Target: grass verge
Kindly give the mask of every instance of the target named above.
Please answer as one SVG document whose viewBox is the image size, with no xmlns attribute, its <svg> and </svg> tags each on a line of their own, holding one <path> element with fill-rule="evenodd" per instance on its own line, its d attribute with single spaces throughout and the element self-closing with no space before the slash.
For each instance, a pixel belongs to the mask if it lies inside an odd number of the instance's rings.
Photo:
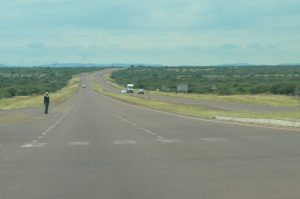
<svg viewBox="0 0 300 199">
<path fill-rule="evenodd" d="M 17 114 L 13 114 L 0 116 L 0 126 L 5 125 L 11 124 L 19 121 L 22 121 L 30 119 L 30 116 L 22 113 L 15 113 Z"/>
<path fill-rule="evenodd" d="M 103 94 L 110 97 L 129 103 L 136 105 L 153 109 L 158 110 L 189 116 L 199 117 L 206 118 L 214 118 L 217 116 L 238 117 L 243 118 L 259 118 L 272 119 L 289 120 L 296 121 L 300 120 L 300 111 L 294 112 L 283 112 L 261 113 L 238 112 L 232 111 L 227 111 L 220 109 L 216 109 L 208 107 L 202 106 L 196 106 L 166 102 L 151 100 L 151 101 L 128 95 L 124 94 L 116 94 L 105 90 L 96 82 L 93 76 L 91 79 L 94 90 Z"/>
<path fill-rule="evenodd" d="M 170 96 L 187 98 L 194 99 L 199 99 L 212 101 L 227 102 L 234 103 L 251 104 L 262 105 L 279 106 L 294 107 L 299 106 L 299 103 L 297 98 L 293 96 L 277 95 L 266 95 L 268 94 L 262 95 L 234 95 L 224 96 L 208 94 L 184 94 L 180 93 L 180 94 L 164 92 L 151 91 L 150 93 L 153 95 Z"/>
<path fill-rule="evenodd" d="M 196 99 L 212 101 L 226 102 L 233 103 L 251 104 L 262 105 L 278 106 L 295 107 L 299 106 L 299 99 L 296 99 L 298 98 L 293 96 L 279 95 L 266 94 L 254 95 L 233 95 L 223 96 L 211 94 L 187 94 L 166 92 L 156 91 L 151 91 L 148 93 L 152 95 L 165 96 L 181 97 L 183 98 Z M 117 83 L 114 79 L 111 78 L 111 73 L 113 72 L 110 72 L 104 75 L 104 79 L 112 84 L 117 88 L 122 89 L 123 87 Z"/>
<path fill-rule="evenodd" d="M 20 96 L 12 98 L 5 99 L 1 99 L 0 102 L 0 110 L 7 110 L 23 108 L 34 107 L 38 107 L 43 105 L 43 97 L 42 95 L 39 95 L 35 96 Z M 65 100 L 72 95 L 78 90 L 79 86 L 79 76 L 75 76 L 69 81 L 68 85 L 64 87 L 60 90 L 54 93 L 50 93 L 51 101 L 52 104 L 56 104 L 60 103 Z"/>
</svg>

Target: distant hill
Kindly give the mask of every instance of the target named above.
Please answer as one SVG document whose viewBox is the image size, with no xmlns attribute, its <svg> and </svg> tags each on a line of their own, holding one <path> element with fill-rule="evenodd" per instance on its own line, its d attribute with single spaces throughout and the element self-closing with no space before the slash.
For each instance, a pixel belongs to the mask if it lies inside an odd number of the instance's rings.
<svg viewBox="0 0 300 199">
<path fill-rule="evenodd" d="M 300 63 L 283 63 L 278 66 L 300 66 Z"/>
<path fill-rule="evenodd" d="M 227 64 L 215 65 L 218 66 L 256 66 L 254 64 L 244 63 L 235 63 L 233 64 Z"/>
<path fill-rule="evenodd" d="M 0 64 L 0 67 L 129 67 L 133 66 L 135 67 L 139 66 L 143 66 L 160 67 L 164 65 L 156 64 L 144 64 L 136 63 L 132 64 L 120 63 L 99 64 L 93 63 L 50 63 L 52 64 L 34 65 L 30 65 L 24 66 L 26 65 L 20 66 L 11 66 L 3 64 Z"/>
<path fill-rule="evenodd" d="M 104 65 L 97 64 L 91 63 L 54 63 L 50 64 L 40 65 L 40 67 L 104 67 Z"/>
<path fill-rule="evenodd" d="M 112 63 L 106 64 L 86 63 L 50 63 L 52 64 L 34 65 L 27 65 L 20 66 L 22 65 L 13 66 L 15 65 L 10 65 L 0 64 L 0 67 L 48 67 L 124 67 L 124 68 L 133 66 L 136 67 L 140 66 L 145 67 L 162 67 L 167 65 L 155 64 L 148 64 L 134 63 L 130 64 L 124 63 Z M 246 63 L 234 63 L 232 64 L 228 64 L 212 65 L 210 66 L 229 67 L 240 67 L 259 66 L 273 66 L 271 65 L 258 65 Z M 284 63 L 277 65 L 272 65 L 275 66 L 299 66 L 300 68 L 300 63 Z M 181 66 L 185 67 L 189 66 L 190 67 L 202 66 L 200 65 L 181 65 Z"/>
</svg>

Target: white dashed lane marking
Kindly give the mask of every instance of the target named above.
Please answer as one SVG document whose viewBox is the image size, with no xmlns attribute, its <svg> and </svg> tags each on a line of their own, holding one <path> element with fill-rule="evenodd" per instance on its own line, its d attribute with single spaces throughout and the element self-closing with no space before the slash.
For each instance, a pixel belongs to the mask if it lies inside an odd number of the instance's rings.
<svg viewBox="0 0 300 199">
<path fill-rule="evenodd" d="M 23 145 L 19 148 L 39 148 L 44 147 L 46 143 L 28 143 Z"/>
<path fill-rule="evenodd" d="M 228 141 L 230 140 L 226 138 L 212 137 L 206 137 L 208 138 L 203 138 L 200 140 L 211 142 L 221 142 L 219 141 L 223 142 L 221 141 L 225 142 L 223 141 Z"/>
<path fill-rule="evenodd" d="M 153 135 L 151 136 L 156 136 L 158 141 L 162 143 L 170 143 L 179 142 L 179 140 L 177 139 L 167 139 L 161 136 L 157 136 L 157 134 L 151 131 L 144 128 L 145 127 L 140 126 L 133 122 L 126 119 L 127 118 L 121 117 L 123 116 L 116 115 L 118 118 L 138 128 L 148 134 Z"/>
<path fill-rule="evenodd" d="M 148 130 L 143 130 L 147 133 L 153 135 L 155 135 L 155 133 Z"/>
<path fill-rule="evenodd" d="M 90 145 L 90 141 L 72 141 L 74 142 L 69 142 L 68 145 L 71 146 L 89 146 Z"/>
<path fill-rule="evenodd" d="M 164 143 L 175 143 L 180 141 L 177 139 L 166 139 L 162 138 L 164 139 L 158 139 L 159 142 Z"/>
<path fill-rule="evenodd" d="M 43 132 L 40 134 L 43 136 L 38 136 L 37 139 L 41 140 L 43 137 L 44 136 L 51 132 L 51 130 L 55 128 L 58 124 L 60 124 L 67 115 L 73 110 L 74 106 L 75 105 L 73 105 L 68 112 L 61 116 L 56 122 Z M 44 143 L 38 143 L 38 140 L 34 140 L 30 143 L 28 143 L 21 146 L 20 148 L 29 148 L 38 147 L 42 147 L 46 144 Z"/>
<path fill-rule="evenodd" d="M 133 140 L 117 140 L 113 141 L 113 144 L 119 145 L 130 144 L 137 144 L 137 142 Z"/>
</svg>

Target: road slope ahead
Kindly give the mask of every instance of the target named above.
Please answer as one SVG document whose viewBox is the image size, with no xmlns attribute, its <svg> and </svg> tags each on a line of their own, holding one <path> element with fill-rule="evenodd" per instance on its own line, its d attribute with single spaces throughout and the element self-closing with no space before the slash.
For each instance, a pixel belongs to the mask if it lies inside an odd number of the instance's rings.
<svg viewBox="0 0 300 199">
<path fill-rule="evenodd" d="M 190 119 L 143 109 L 110 99 L 93 91 L 87 76 L 83 76 L 88 87 L 81 89 L 71 100 L 66 103 L 64 111 L 60 113 L 52 113 L 48 116 L 22 123 L 1 127 L 0 132 L 0 187 L 1 199 L 94 199 L 99 198 L 110 199 L 140 199 L 144 198 L 163 199 L 180 199 L 184 198 L 193 199 L 238 199 L 293 198 L 298 199 L 300 195 L 300 134 L 296 131 L 234 125 Z"/>
</svg>

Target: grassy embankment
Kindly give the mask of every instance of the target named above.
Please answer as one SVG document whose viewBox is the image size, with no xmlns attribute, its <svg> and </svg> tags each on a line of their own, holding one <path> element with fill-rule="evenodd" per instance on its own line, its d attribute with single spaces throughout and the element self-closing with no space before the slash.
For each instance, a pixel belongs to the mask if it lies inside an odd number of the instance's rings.
<svg viewBox="0 0 300 199">
<path fill-rule="evenodd" d="M 115 87 L 121 90 L 122 89 L 124 89 L 124 87 L 123 87 L 117 83 L 114 79 L 111 78 L 111 73 L 108 73 L 104 75 L 104 79 L 108 82 L 110 83 Z"/>
<path fill-rule="evenodd" d="M 151 101 L 132 96 L 128 95 L 111 93 L 111 92 L 105 90 L 96 82 L 94 77 L 91 78 L 93 86 L 96 91 L 119 100 L 133 104 L 149 108 L 159 110 L 190 116 L 199 117 L 209 118 L 213 118 L 217 116 L 239 117 L 246 118 L 265 118 L 272 119 L 295 120 L 300 120 L 300 112 L 283 112 L 261 113 L 238 112 L 230 111 L 226 111 L 219 109 L 215 109 L 202 106 L 196 106 L 181 104 L 171 103 L 152 100 Z"/>
<path fill-rule="evenodd" d="M 34 107 L 42 106 L 43 104 L 43 97 L 42 95 L 38 95 L 36 96 L 20 96 L 12 98 L 2 99 L 0 101 L 0 110 L 7 110 L 23 108 Z M 58 91 L 54 93 L 50 93 L 51 98 L 51 102 L 52 104 L 56 104 L 63 101 L 76 92 L 79 87 L 79 79 L 81 79 L 77 76 L 71 79 L 66 87 L 64 87 Z"/>
<path fill-rule="evenodd" d="M 297 98 L 293 96 L 277 95 L 268 94 L 262 95 L 263 94 L 257 95 L 234 95 L 222 96 L 218 95 L 202 94 L 185 94 L 179 93 L 181 94 L 162 92 L 152 91 L 148 93 L 150 93 L 153 95 L 170 96 L 174 96 L 193 99 L 198 99 L 212 101 L 226 102 L 233 103 L 251 104 L 262 105 L 278 106 L 295 107 L 299 106 L 299 103 Z"/>
<path fill-rule="evenodd" d="M 39 95 L 35 96 L 22 96 L 0 100 L 0 110 L 9 110 L 23 108 L 36 107 L 43 106 L 43 97 L 42 95 Z M 62 102 L 72 95 L 78 90 L 79 86 L 79 77 L 75 75 L 69 82 L 67 86 L 54 93 L 50 93 L 51 99 L 51 104 L 57 104 Z M 29 120 L 32 117 L 23 113 L 11 113 L 13 114 L 9 114 L 1 116 L 0 117 L 0 125 L 3 125 L 13 123 L 19 121 Z"/>
</svg>

